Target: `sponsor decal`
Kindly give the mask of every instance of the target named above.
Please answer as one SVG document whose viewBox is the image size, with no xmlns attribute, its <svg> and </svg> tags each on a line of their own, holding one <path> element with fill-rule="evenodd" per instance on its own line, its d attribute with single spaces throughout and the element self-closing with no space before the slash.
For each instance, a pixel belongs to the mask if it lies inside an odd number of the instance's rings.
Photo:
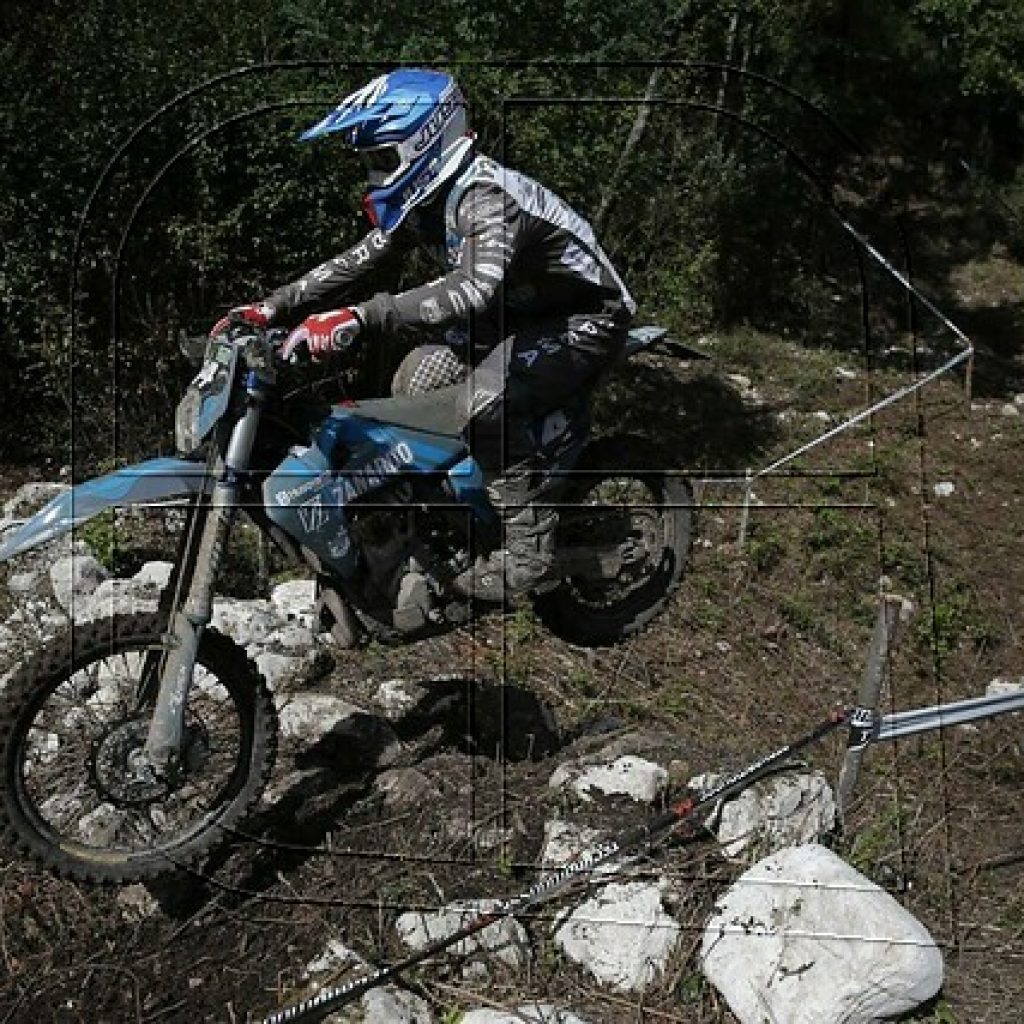
<svg viewBox="0 0 1024 1024">
<path fill-rule="evenodd" d="M 337 487 L 337 504 L 345 504 L 381 485 L 387 477 L 396 473 L 404 466 L 411 465 L 414 461 L 413 452 L 407 443 L 400 442 L 381 455 L 371 460 L 363 466 L 353 470 L 339 480 Z"/>
<path fill-rule="evenodd" d="M 327 473 L 322 473 L 313 478 L 304 480 L 292 488 L 277 492 L 274 497 L 277 504 L 283 506 L 288 506 L 323 484 L 327 478 Z"/>
<path fill-rule="evenodd" d="M 316 495 L 298 507 L 297 512 L 303 528 L 307 533 L 317 533 L 327 521 L 328 515 L 324 508 L 321 495 Z"/>
<path fill-rule="evenodd" d="M 454 90 L 450 90 L 440 101 L 436 110 L 422 126 L 414 144 L 414 152 L 419 154 L 429 146 L 454 114 L 457 104 Z"/>
<path fill-rule="evenodd" d="M 876 726 L 876 717 L 874 711 L 868 708 L 858 707 L 851 714 L 849 725 L 849 734 L 847 746 L 848 750 L 856 750 L 864 747 L 872 740 Z"/>
</svg>

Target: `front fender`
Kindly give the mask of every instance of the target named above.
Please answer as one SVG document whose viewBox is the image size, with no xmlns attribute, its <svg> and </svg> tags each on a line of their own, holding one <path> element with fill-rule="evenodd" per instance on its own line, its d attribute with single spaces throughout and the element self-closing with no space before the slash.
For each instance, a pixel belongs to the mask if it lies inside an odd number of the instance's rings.
<svg viewBox="0 0 1024 1024">
<path fill-rule="evenodd" d="M 0 563 L 49 541 L 112 507 L 155 502 L 169 498 L 193 495 L 203 490 L 206 478 L 206 463 L 164 456 L 124 468 L 80 484 L 59 495 L 22 524 L 0 544 Z"/>
</svg>

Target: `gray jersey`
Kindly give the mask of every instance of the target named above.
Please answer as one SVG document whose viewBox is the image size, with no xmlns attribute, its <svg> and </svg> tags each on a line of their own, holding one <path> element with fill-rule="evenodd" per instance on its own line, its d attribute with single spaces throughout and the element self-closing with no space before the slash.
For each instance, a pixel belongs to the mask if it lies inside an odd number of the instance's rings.
<svg viewBox="0 0 1024 1024">
<path fill-rule="evenodd" d="M 358 307 L 367 328 L 389 332 L 411 326 L 444 326 L 467 321 L 476 314 L 495 316 L 509 328 L 542 317 L 597 312 L 625 320 L 636 310 L 634 301 L 594 235 L 591 225 L 556 195 L 526 175 L 508 169 L 483 156 L 477 156 L 454 182 L 445 201 L 443 259 L 448 272 L 428 283 L 397 294 L 380 293 Z M 279 290 L 267 299 L 283 320 L 351 301 L 353 283 L 397 246 L 410 241 L 375 230 L 354 247 Z"/>
</svg>

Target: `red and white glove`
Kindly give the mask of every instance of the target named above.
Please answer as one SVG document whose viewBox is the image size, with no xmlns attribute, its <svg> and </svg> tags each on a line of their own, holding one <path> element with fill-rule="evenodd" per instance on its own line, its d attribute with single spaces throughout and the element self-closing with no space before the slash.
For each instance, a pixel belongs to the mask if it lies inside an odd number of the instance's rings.
<svg viewBox="0 0 1024 1024">
<path fill-rule="evenodd" d="M 362 327 L 362 322 L 355 309 L 346 307 L 338 310 L 309 316 L 289 334 L 281 351 L 282 358 L 290 360 L 301 346 L 305 343 L 312 358 L 316 361 L 326 358 L 334 352 L 343 351 L 351 346 Z"/>
<path fill-rule="evenodd" d="M 210 337 L 223 333 L 232 322 L 243 321 L 257 327 L 264 328 L 270 324 L 276 312 L 273 306 L 266 302 L 262 302 L 233 308 L 210 329 Z"/>
</svg>

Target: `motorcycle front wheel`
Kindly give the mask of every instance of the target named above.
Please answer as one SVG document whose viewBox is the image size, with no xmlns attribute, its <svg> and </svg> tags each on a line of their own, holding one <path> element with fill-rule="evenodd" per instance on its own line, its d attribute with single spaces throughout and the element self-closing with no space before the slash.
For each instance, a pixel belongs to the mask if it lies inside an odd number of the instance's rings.
<svg viewBox="0 0 1024 1024">
<path fill-rule="evenodd" d="M 659 457 L 641 440 L 624 437 L 601 438 L 587 447 L 578 465 L 561 490 L 557 543 L 559 549 L 595 548 L 613 556 L 618 566 L 610 573 L 596 571 L 566 575 L 557 585 L 533 597 L 536 614 L 552 633 L 573 644 L 586 647 L 610 646 L 635 635 L 663 611 L 688 566 L 695 530 L 695 503 L 691 486 L 682 476 L 659 469 Z"/>
<path fill-rule="evenodd" d="M 240 646 L 211 628 L 204 631 L 188 701 L 181 754 L 168 772 L 154 773 L 142 755 L 153 707 L 139 683 L 148 652 L 163 646 L 164 620 L 158 615 L 141 614 L 76 625 L 69 635 L 54 641 L 10 680 L 0 697 L 0 834 L 9 850 L 34 859 L 63 876 L 91 882 L 121 883 L 149 879 L 191 866 L 230 836 L 229 829 L 253 809 L 270 774 L 276 749 L 276 710 L 264 680 Z"/>
</svg>

